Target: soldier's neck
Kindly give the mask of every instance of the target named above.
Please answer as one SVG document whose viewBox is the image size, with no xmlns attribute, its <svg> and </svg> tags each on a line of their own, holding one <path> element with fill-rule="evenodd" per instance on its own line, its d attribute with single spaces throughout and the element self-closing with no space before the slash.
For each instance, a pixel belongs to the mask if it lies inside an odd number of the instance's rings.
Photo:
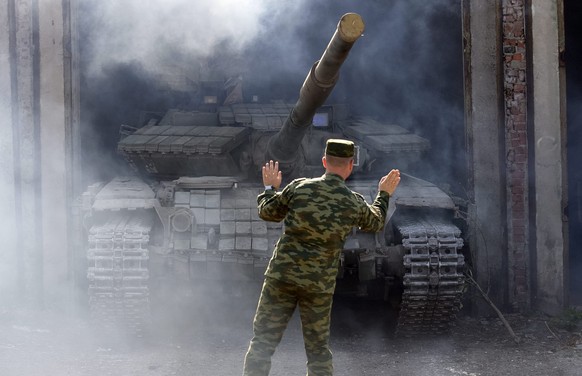
<svg viewBox="0 0 582 376">
<path fill-rule="evenodd" d="M 350 171 L 347 171 L 347 169 L 339 168 L 335 168 L 327 166 L 329 167 L 326 169 L 326 173 L 334 173 L 332 174 L 338 175 L 345 181 L 349 176 L 350 175 Z"/>
</svg>

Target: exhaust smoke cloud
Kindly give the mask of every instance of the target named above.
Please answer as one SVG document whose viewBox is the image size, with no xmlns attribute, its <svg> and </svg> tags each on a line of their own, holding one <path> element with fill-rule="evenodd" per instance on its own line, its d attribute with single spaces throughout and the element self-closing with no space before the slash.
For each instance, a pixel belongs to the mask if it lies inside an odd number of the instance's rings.
<svg viewBox="0 0 582 376">
<path fill-rule="evenodd" d="M 0 130 L 2 130 L 2 135 L 0 138 L 0 153 L 3 157 L 0 160 L 0 198 L 0 213 L 2 213 L 2 218 L 0 221 L 0 238 L 2 242 L 2 248 L 0 254 L 4 260 L 0 263 L 0 309 L 3 303 L 6 303 L 15 299 L 13 295 L 16 289 L 18 256 L 17 258 L 17 236 L 15 204 L 15 181 L 12 167 L 14 151 L 12 145 L 12 125 L 8 120 L 11 117 L 4 117 L 0 122 Z M 11 113 L 9 107 L 3 100 L 0 104 L 0 112 L 7 114 Z"/>
<path fill-rule="evenodd" d="M 163 111 L 172 107 L 188 108 L 199 102 L 200 81 L 223 81 L 234 76 L 242 77 L 245 102 L 255 95 L 263 101 L 278 99 L 293 102 L 309 68 L 320 56 L 341 15 L 348 12 L 360 13 L 366 24 L 365 34 L 350 56 L 328 103 L 349 103 L 353 114 L 377 117 L 387 123 L 398 124 L 429 139 L 433 145 L 425 170 L 433 178 L 455 185 L 462 184 L 464 166 L 455 166 L 452 161 L 463 161 L 462 58 L 461 41 L 460 0 L 416 1 L 371 2 L 335 1 L 330 3 L 268 0 L 235 2 L 224 0 L 212 3 L 175 0 L 166 2 L 82 2 L 80 14 L 82 21 L 81 37 L 83 120 L 87 142 L 85 175 L 92 174 L 85 182 L 111 178 L 102 171 L 117 172 L 123 164 L 114 153 L 120 123 L 136 123 L 139 109 Z M 96 156 L 112 163 L 111 168 L 97 168 Z"/>
<path fill-rule="evenodd" d="M 218 0 L 210 2 L 179 0 L 161 1 L 83 1 L 78 2 L 79 51 L 81 88 L 82 171 L 73 172 L 82 177 L 84 187 L 97 181 L 106 182 L 116 176 L 129 174 L 129 166 L 115 154 L 121 124 L 136 125 L 140 110 L 163 111 L 173 107 L 192 108 L 197 104 L 201 81 L 223 81 L 232 76 L 242 76 L 245 101 L 253 95 L 266 99 L 295 100 L 307 71 L 322 52 L 341 15 L 348 12 L 360 13 L 366 24 L 365 36 L 355 46 L 342 71 L 340 80 L 328 103 L 348 102 L 354 114 L 373 116 L 388 123 L 396 123 L 429 139 L 433 143 L 434 158 L 427 157 L 426 180 L 437 178 L 443 181 L 460 180 L 460 169 L 450 166 L 452 160 L 458 160 L 463 138 L 460 0 L 437 0 L 429 2 L 419 0 L 315 2 L 311 1 L 247 0 L 240 1 Z M 215 312 L 203 309 L 206 301 L 215 300 L 216 296 L 194 292 L 196 310 L 176 312 L 187 298 L 174 291 L 164 291 L 164 298 L 175 304 L 164 305 L 163 309 L 174 309 L 173 314 L 202 326 Z M 12 265 L 16 264 L 14 228 L 2 225 L 2 239 L 14 244 Z M 0 265 L 0 293 L 5 281 L 14 281 L 16 277 Z M 0 187 L 12 187 L 11 173 L 0 176 Z M 76 260 L 86 261 L 85 250 L 74 250 Z M 177 330 L 171 318 L 166 318 L 167 330 Z M 252 319 L 252 308 L 246 308 L 247 323 Z M 85 279 L 85 270 L 73 272 Z M 11 197 L 10 188 L 0 195 Z M 11 155 L 9 150 L 0 149 L 3 155 Z M 80 294 L 84 294 L 86 286 L 79 286 Z"/>
<path fill-rule="evenodd" d="M 339 81 L 327 103 L 348 103 L 353 114 L 371 116 L 387 124 L 398 124 L 430 140 L 433 148 L 422 167 L 424 175 L 419 177 L 436 183 L 461 184 L 465 165 L 455 166 L 452 161 L 463 161 L 463 111 L 460 0 L 412 1 L 407 0 L 358 2 L 354 1 L 315 2 L 311 1 L 216 1 L 211 3 L 181 0 L 140 2 L 132 0 L 121 2 L 81 1 L 79 10 L 81 66 L 81 114 L 83 138 L 83 177 L 85 186 L 131 172 L 126 163 L 115 153 L 121 123 L 136 126 L 141 110 L 165 112 L 169 108 L 194 109 L 200 102 L 203 82 L 222 82 L 234 76 L 242 77 L 244 98 L 248 103 L 254 95 L 266 102 L 273 99 L 294 102 L 308 70 L 321 55 L 342 14 L 355 11 L 361 15 L 366 25 L 365 34 L 354 47 L 342 70 Z M 194 293 L 196 306 L 204 306 L 216 299 L 216 295 Z M 176 290 L 163 290 L 163 298 L 180 302 L 186 299 Z M 199 317 L 203 323 L 209 317 Z"/>
<path fill-rule="evenodd" d="M 213 56 L 226 52 L 234 56 L 244 54 L 249 45 L 255 42 L 259 35 L 273 33 L 268 20 L 285 18 L 289 20 L 295 19 L 294 13 L 301 8 L 303 1 L 291 2 L 278 2 L 271 0 L 247 1 L 220 0 L 210 3 L 202 1 L 194 2 L 183 0 L 157 1 L 144 1 L 131 0 L 122 2 L 83 2 L 82 7 L 82 16 L 87 18 L 89 27 L 86 35 L 91 37 L 85 41 L 90 45 L 86 52 L 90 60 L 86 66 L 86 70 L 89 75 L 99 75 L 103 66 L 115 64 L 140 64 L 146 71 L 157 72 L 161 69 L 182 69 L 191 74 L 204 74 L 207 69 L 214 69 L 205 65 L 211 63 Z M 293 25 L 283 23 L 277 26 L 282 35 Z M 179 60 L 184 66 L 172 66 Z"/>
<path fill-rule="evenodd" d="M 164 111 L 169 108 L 194 106 L 199 81 L 222 81 L 237 74 L 242 77 L 245 100 L 254 95 L 267 99 L 294 100 L 308 69 L 320 55 L 341 14 L 352 11 L 361 14 L 366 24 L 365 34 L 347 61 L 338 85 L 328 102 L 348 102 L 355 114 L 370 115 L 405 127 L 431 140 L 432 150 L 426 159 L 422 178 L 436 183 L 459 184 L 464 181 L 463 112 L 460 0 L 372 0 L 366 1 L 342 0 L 323 2 L 304 0 L 216 0 L 212 1 L 158 0 L 91 1 L 81 0 L 78 4 L 79 49 L 80 53 L 83 170 L 72 172 L 82 177 L 84 186 L 129 173 L 129 167 L 115 153 L 121 123 L 135 126 L 140 110 Z M 5 334 L 26 333 L 23 337 L 39 344 L 37 353 L 14 357 L 15 349 L 26 341 L 11 341 L 9 336 L 0 335 L 1 364 L 16 374 L 32 374 L 46 364 L 45 372 L 79 374 L 115 372 L 177 374 L 185 364 L 199 372 L 196 362 L 220 364 L 225 355 L 216 350 L 225 348 L 241 360 L 249 337 L 255 296 L 238 304 L 226 298 L 194 290 L 188 297 L 171 290 L 164 291 L 165 304 L 156 306 L 161 324 L 156 330 L 170 354 L 166 363 L 156 358 L 160 348 L 140 356 L 121 346 L 95 342 L 91 331 L 78 322 L 63 322 L 62 318 L 36 322 L 25 317 L 9 317 L 2 306 L 17 287 L 20 260 L 16 224 L 14 174 L 12 167 L 12 125 L 6 116 L 0 119 L 0 210 L 5 219 L 0 222 L 0 238 L 2 245 L 0 268 L 0 323 Z M 471 374 L 456 366 L 458 355 L 450 356 L 451 350 L 446 344 L 441 348 L 449 373 Z M 175 360 L 180 343 L 202 341 L 213 344 L 208 349 L 182 350 L 181 363 Z M 383 333 L 379 330 L 364 334 L 373 349 L 382 349 Z M 361 310 L 359 303 L 355 313 L 348 312 L 345 321 L 360 330 Z M 0 95 L 0 113 L 11 114 L 10 104 Z M 47 355 L 56 346 L 59 356 L 68 360 L 68 365 Z M 9 79 L 0 73 L 2 92 L 9 92 Z M 300 350 L 300 334 L 296 334 L 291 345 L 292 351 Z M 422 372 L 434 372 L 433 362 L 425 359 Z M 383 352 L 376 360 L 387 355 L 396 358 L 399 352 Z M 431 346 L 427 355 L 433 359 L 436 346 Z M 74 272 L 85 280 L 86 270 L 79 270 Z M 80 286 L 80 294 L 86 299 L 86 286 Z M 408 364 L 419 363 L 416 352 Z M 144 369 L 135 369 L 136 357 Z M 3 68 L 10 64 L 0 55 Z M 343 358 L 351 356 L 352 343 Z M 234 363 L 232 374 L 241 367 Z M 214 319 L 217 326 L 205 326 Z M 57 321 L 61 327 L 48 325 Z"/>
</svg>

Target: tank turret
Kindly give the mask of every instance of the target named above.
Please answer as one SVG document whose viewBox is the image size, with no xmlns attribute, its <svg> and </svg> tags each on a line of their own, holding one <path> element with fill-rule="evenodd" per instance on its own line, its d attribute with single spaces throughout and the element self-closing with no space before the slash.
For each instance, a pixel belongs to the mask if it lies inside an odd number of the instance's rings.
<svg viewBox="0 0 582 376">
<path fill-rule="evenodd" d="M 280 167 L 286 177 L 293 177 L 300 173 L 303 166 L 302 159 L 299 151 L 301 143 L 306 132 L 312 123 L 316 111 L 325 101 L 333 89 L 339 77 L 339 70 L 357 39 L 361 36 L 364 30 L 364 22 L 358 14 L 348 13 L 341 17 L 336 30 L 321 58 L 313 66 L 307 76 L 301 88 L 299 98 L 280 131 L 272 137 L 268 145 L 266 155 L 267 160 L 271 159 L 279 161 Z"/>
</svg>

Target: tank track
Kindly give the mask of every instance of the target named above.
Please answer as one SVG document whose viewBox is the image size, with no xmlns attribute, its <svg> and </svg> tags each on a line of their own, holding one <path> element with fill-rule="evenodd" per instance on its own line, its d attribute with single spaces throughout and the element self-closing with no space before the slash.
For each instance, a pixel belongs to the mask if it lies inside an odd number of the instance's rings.
<svg viewBox="0 0 582 376">
<path fill-rule="evenodd" d="M 394 223 L 402 238 L 402 243 L 406 251 L 404 258 L 404 265 L 405 273 L 403 279 L 404 288 L 396 333 L 404 335 L 440 334 L 448 331 L 462 305 L 461 299 L 464 288 L 464 256 L 459 252 L 463 246 L 460 229 L 448 222 L 433 218 L 403 215 Z"/>
<path fill-rule="evenodd" d="M 134 334 L 141 335 L 150 315 L 148 281 L 149 277 L 148 266 L 149 252 L 147 247 L 152 223 L 151 217 L 143 216 L 142 212 L 112 212 L 104 223 L 92 226 L 89 232 L 87 257 L 88 261 L 88 281 L 89 309 L 92 320 L 107 332 L 127 328 Z"/>
</svg>

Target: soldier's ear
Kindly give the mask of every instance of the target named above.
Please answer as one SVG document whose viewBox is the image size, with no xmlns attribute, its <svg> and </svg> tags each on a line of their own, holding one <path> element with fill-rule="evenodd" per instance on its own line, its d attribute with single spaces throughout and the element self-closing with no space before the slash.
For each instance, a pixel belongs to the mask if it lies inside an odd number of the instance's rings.
<svg viewBox="0 0 582 376">
<path fill-rule="evenodd" d="M 322 163 L 324 168 L 327 168 L 327 163 L 325 155 L 322 157 Z"/>
</svg>

